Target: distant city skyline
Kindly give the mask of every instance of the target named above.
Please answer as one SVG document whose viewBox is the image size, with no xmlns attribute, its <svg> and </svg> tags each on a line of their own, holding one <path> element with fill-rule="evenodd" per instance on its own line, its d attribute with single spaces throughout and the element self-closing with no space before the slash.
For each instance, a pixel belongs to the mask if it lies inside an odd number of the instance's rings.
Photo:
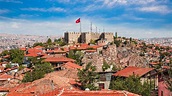
<svg viewBox="0 0 172 96">
<path fill-rule="evenodd" d="M 78 22 L 76 25 L 75 21 L 79 18 L 81 18 L 82 32 L 86 32 L 90 31 L 90 25 L 92 21 L 92 31 L 95 32 L 97 27 L 97 32 L 103 32 L 103 30 L 106 32 L 118 32 L 118 35 L 124 37 L 141 38 L 168 37 L 172 37 L 172 0 L 0 0 L 0 33 L 19 34 L 35 35 L 52 36 L 63 36 L 65 31 L 74 32 L 78 32 L 80 31 Z"/>
</svg>

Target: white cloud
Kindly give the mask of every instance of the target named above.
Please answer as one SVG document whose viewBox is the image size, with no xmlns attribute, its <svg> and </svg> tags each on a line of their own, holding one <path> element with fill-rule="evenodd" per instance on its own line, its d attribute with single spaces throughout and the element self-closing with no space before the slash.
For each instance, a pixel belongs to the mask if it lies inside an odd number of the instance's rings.
<svg viewBox="0 0 172 96">
<path fill-rule="evenodd" d="M 92 11 L 97 10 L 103 7 L 102 5 L 98 5 L 93 4 L 86 6 L 83 11 Z"/>
<path fill-rule="evenodd" d="M 10 10 L 5 9 L 0 9 L 0 14 L 5 14 L 11 11 L 8 11 Z"/>
<path fill-rule="evenodd" d="M 170 13 L 172 11 L 167 7 L 169 6 L 161 5 L 159 6 L 150 6 L 138 8 L 139 11 L 148 12 L 155 12 L 165 14 Z"/>
<path fill-rule="evenodd" d="M 0 2 L 4 2 L 15 3 L 21 3 L 22 5 L 23 2 L 16 0 L 0 0 Z"/>
<path fill-rule="evenodd" d="M 66 10 L 62 8 L 58 7 L 53 7 L 49 8 L 21 8 L 21 10 L 30 11 L 34 11 L 47 12 L 65 12 Z"/>
<path fill-rule="evenodd" d="M 152 3 L 156 3 L 156 0 L 104 0 L 103 3 L 105 5 L 108 7 L 113 7 L 117 5 L 144 5 Z"/>
<path fill-rule="evenodd" d="M 20 24 L 16 22 L 12 22 L 11 24 L 11 28 L 16 29 L 20 28 L 19 25 Z"/>
<path fill-rule="evenodd" d="M 24 18 L 28 18 L 40 16 L 37 14 L 31 14 L 33 15 L 25 14 L 20 14 L 19 17 Z"/>
<path fill-rule="evenodd" d="M 6 33 L 21 34 L 38 35 L 51 36 L 49 35 L 59 36 L 63 36 L 63 33 L 67 31 L 72 32 L 79 32 L 79 24 L 77 24 L 75 23 L 75 19 L 70 18 L 66 19 L 66 17 L 64 20 L 60 21 L 56 20 L 52 21 L 31 21 L 27 20 L 13 19 L 5 21 L 0 21 L 0 33 Z M 119 35 L 123 37 L 144 38 L 159 37 L 168 37 L 172 36 L 172 28 L 171 30 L 168 28 L 158 28 L 156 29 L 148 28 L 142 25 L 133 25 L 129 23 L 113 24 L 106 24 L 98 22 L 93 22 L 93 28 L 92 28 L 95 33 L 96 29 L 96 26 L 99 33 L 99 29 L 101 33 L 103 31 L 103 27 L 104 25 L 105 32 L 118 32 Z M 82 26 L 82 31 L 84 32 L 88 32 L 90 29 L 90 22 L 91 20 L 85 18 L 81 18 Z"/>
</svg>

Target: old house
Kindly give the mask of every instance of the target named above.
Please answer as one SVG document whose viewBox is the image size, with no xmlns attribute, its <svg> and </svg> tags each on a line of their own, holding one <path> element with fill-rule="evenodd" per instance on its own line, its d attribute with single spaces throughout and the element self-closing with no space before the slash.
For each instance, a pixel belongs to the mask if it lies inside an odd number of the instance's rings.
<svg viewBox="0 0 172 96">
<path fill-rule="evenodd" d="M 64 57 L 50 57 L 48 58 L 47 58 L 43 61 L 48 62 L 50 62 L 54 68 L 55 69 L 59 70 L 60 69 L 61 70 L 63 65 L 68 62 L 74 62 L 76 61 L 70 58 Z"/>
<path fill-rule="evenodd" d="M 139 77 L 142 83 L 147 82 L 152 83 L 152 81 L 154 85 L 154 89 L 156 89 L 158 85 L 158 76 L 156 71 L 154 70 L 156 69 L 150 68 L 144 68 L 138 67 L 131 66 L 127 67 L 119 71 L 112 75 L 115 77 L 129 78 L 127 77 L 134 75 L 135 75 Z"/>
</svg>

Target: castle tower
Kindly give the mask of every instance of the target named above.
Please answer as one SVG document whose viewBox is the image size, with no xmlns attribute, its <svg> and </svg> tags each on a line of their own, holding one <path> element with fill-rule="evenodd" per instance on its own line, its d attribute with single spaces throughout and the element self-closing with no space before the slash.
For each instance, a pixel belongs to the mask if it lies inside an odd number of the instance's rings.
<svg viewBox="0 0 172 96">
<path fill-rule="evenodd" d="M 71 44 L 80 42 L 81 40 L 80 35 L 82 34 L 79 32 L 65 32 L 64 35 L 64 39 L 66 43 Z"/>
</svg>

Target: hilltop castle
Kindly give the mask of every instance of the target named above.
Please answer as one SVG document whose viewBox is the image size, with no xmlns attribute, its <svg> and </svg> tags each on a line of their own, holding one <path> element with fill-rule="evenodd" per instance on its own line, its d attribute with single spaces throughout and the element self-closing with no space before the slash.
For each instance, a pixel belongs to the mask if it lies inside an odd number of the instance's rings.
<svg viewBox="0 0 172 96">
<path fill-rule="evenodd" d="M 65 42 L 70 44 L 75 43 L 90 43 L 91 40 L 96 41 L 103 40 L 107 42 L 111 42 L 114 41 L 114 36 L 112 32 L 105 32 L 101 33 L 95 32 L 65 32 L 64 34 L 64 38 Z"/>
</svg>

